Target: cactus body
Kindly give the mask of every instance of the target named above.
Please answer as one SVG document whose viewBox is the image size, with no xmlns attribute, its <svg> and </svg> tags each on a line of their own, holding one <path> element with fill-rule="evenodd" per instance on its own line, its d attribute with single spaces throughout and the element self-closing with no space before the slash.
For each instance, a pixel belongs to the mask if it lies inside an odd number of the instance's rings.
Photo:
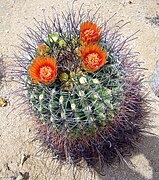
<svg viewBox="0 0 159 180">
<path fill-rule="evenodd" d="M 64 17 L 65 22 L 62 29 L 58 17 L 51 26 L 46 20 L 42 26 L 47 29 L 42 33 L 38 27 L 39 32 L 29 29 L 31 42 L 26 41 L 22 37 L 23 46 L 27 54 L 24 65 L 27 66 L 25 73 L 24 85 L 27 90 L 26 97 L 29 102 L 31 108 L 39 119 L 39 127 L 37 135 L 43 142 L 46 147 L 50 148 L 56 157 L 60 160 L 64 160 L 72 164 L 79 164 L 83 158 L 86 161 L 88 166 L 95 167 L 96 162 L 100 159 L 102 163 L 108 163 L 118 156 L 123 156 L 133 147 L 141 132 L 146 127 L 145 123 L 147 112 L 147 104 L 145 100 L 144 94 L 141 90 L 142 86 L 142 81 L 139 64 L 133 59 L 135 55 L 127 46 L 127 41 L 131 41 L 129 38 L 123 41 L 120 40 L 121 35 L 119 35 L 120 25 L 117 26 L 113 33 L 104 25 L 99 28 L 93 22 L 87 22 L 90 19 L 89 14 L 84 17 L 79 11 L 79 18 L 72 12 Z M 30 68 L 34 63 L 37 56 L 41 58 L 41 63 L 48 62 L 43 68 L 34 72 L 34 67 Z M 52 61 L 52 57 L 57 63 L 57 76 L 55 71 L 53 79 L 51 76 L 56 69 L 55 64 L 49 67 L 48 56 Z M 82 34 L 81 31 L 91 24 L 90 28 L 94 27 L 94 30 L 91 29 Z M 41 82 L 36 83 L 38 78 L 43 78 Z M 82 21 L 86 23 L 82 24 L 80 30 L 80 25 Z M 35 75 L 40 72 L 43 76 L 39 75 Z M 95 30 L 98 35 L 95 34 L 92 36 Z M 36 47 L 40 44 L 41 49 Z M 32 44 L 36 44 L 33 49 Z M 80 38 L 86 35 L 86 38 Z"/>
</svg>

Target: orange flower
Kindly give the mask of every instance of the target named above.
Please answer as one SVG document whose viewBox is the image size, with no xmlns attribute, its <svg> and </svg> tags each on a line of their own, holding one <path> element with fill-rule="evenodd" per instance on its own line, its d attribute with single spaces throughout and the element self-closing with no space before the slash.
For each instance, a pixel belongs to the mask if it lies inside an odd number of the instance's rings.
<svg viewBox="0 0 159 180">
<path fill-rule="evenodd" d="M 103 50 L 101 50 L 101 47 L 99 45 L 95 44 L 90 44 L 80 49 L 81 56 L 82 60 L 82 65 L 84 69 L 89 71 L 94 72 L 100 69 L 106 62 L 106 60 L 107 52 Z"/>
<path fill-rule="evenodd" d="M 101 36 L 101 29 L 95 24 L 90 21 L 85 21 L 87 22 L 82 23 L 80 27 L 80 38 L 81 44 L 87 44 L 97 42 L 100 40 Z"/>
<path fill-rule="evenodd" d="M 57 66 L 56 61 L 53 57 L 52 59 L 48 54 L 47 56 L 43 57 L 45 56 L 36 56 L 35 61 L 34 59 L 33 64 L 29 67 L 29 71 L 28 72 L 33 80 L 34 83 L 36 83 L 40 82 L 46 84 L 53 83 L 55 80 L 57 76 Z"/>
<path fill-rule="evenodd" d="M 39 55 L 43 55 L 49 52 L 50 50 L 49 46 L 48 46 L 44 43 L 40 44 L 38 46 L 38 51 Z"/>
</svg>

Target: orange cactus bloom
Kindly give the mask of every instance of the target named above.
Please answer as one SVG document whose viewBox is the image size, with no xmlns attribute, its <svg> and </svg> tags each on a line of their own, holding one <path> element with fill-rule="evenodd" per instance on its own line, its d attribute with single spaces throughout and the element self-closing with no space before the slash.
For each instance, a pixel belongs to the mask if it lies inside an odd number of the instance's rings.
<svg viewBox="0 0 159 180">
<path fill-rule="evenodd" d="M 48 47 L 45 43 L 41 43 L 43 44 L 39 44 L 38 47 L 38 51 L 39 55 L 44 55 L 50 51 L 49 45 Z"/>
<path fill-rule="evenodd" d="M 80 49 L 81 56 L 82 60 L 82 65 L 84 69 L 90 71 L 90 72 L 94 72 L 100 69 L 106 62 L 107 52 L 103 50 L 102 50 L 100 46 L 96 44 L 90 44 Z"/>
<path fill-rule="evenodd" d="M 101 30 L 98 26 L 97 28 L 97 25 L 90 21 L 87 21 L 83 23 L 80 26 L 80 38 L 81 44 L 85 44 L 94 43 L 99 41 L 101 37 Z"/>
<path fill-rule="evenodd" d="M 56 61 L 53 57 L 52 59 L 49 55 L 45 56 L 36 56 L 36 57 L 32 64 L 29 68 L 28 73 L 29 73 L 31 78 L 32 78 L 34 83 L 36 83 L 40 82 L 44 84 L 49 84 L 54 82 L 57 76 L 57 66 Z"/>
</svg>

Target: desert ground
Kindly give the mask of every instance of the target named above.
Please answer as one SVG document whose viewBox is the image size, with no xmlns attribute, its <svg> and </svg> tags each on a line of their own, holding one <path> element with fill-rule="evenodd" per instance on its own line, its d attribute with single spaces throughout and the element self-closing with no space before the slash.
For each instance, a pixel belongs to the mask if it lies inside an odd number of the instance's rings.
<svg viewBox="0 0 159 180">
<path fill-rule="evenodd" d="M 154 92 L 155 89 L 150 87 L 151 81 L 157 62 L 159 59 L 159 19 L 155 18 L 159 12 L 159 0 L 90 0 L 86 1 L 82 0 L 77 0 L 75 3 L 75 10 L 84 2 L 84 9 L 93 9 L 94 11 L 100 6 L 99 12 L 102 19 L 107 19 L 115 13 L 117 13 L 110 23 L 114 23 L 122 19 L 125 23 L 131 21 L 121 31 L 125 37 L 130 35 L 139 30 L 141 30 L 134 36 L 139 37 L 130 43 L 134 51 L 139 52 L 138 59 L 143 62 L 141 66 L 147 69 L 145 72 L 145 84 L 151 100 L 150 105 L 152 108 L 150 116 L 150 123 L 153 127 L 150 132 L 157 134 L 155 135 L 145 134 L 145 137 L 139 147 L 139 151 L 126 160 L 131 163 L 130 168 L 124 163 L 105 168 L 105 175 L 104 177 L 97 175 L 91 178 L 105 180 L 159 180 L 159 123 L 158 119 L 159 115 L 159 99 Z M 56 165 L 52 165 L 51 154 L 44 158 L 43 155 L 38 153 L 39 147 L 39 142 L 32 142 L 34 135 L 34 120 L 28 115 L 22 112 L 23 106 L 16 108 L 15 103 L 17 97 L 12 96 L 12 92 L 16 90 L 18 85 L 12 81 L 13 80 L 7 75 L 1 79 L 0 97 L 6 98 L 8 102 L 6 107 L 0 107 L 0 180 L 14 179 L 47 180 L 56 180 L 73 179 L 71 172 L 67 173 L 67 167 L 63 169 L 61 175 L 54 177 L 52 171 Z M 71 7 L 72 1 L 68 0 L 59 1 L 55 0 L 46 0 L 42 1 L 38 0 L 0 0 L 0 57 L 3 61 L 4 71 L 4 75 L 8 66 L 13 63 L 12 57 L 15 51 L 20 51 L 15 47 L 20 44 L 18 37 L 18 35 L 23 36 L 27 26 L 34 27 L 34 17 L 39 20 L 40 20 L 44 17 L 43 11 L 46 16 L 54 16 L 51 7 L 55 7 L 59 13 L 66 10 Z M 77 179 L 91 179 L 90 173 L 87 171 L 79 174 Z"/>
</svg>

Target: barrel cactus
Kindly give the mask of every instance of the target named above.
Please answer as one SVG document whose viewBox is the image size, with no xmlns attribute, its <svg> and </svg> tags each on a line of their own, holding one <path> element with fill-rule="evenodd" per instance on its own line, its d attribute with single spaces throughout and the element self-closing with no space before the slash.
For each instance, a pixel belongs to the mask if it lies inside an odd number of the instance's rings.
<svg viewBox="0 0 159 180">
<path fill-rule="evenodd" d="M 128 45 L 133 38 L 132 36 L 122 40 L 122 36 L 119 32 L 123 24 L 118 23 L 110 29 L 108 25 L 109 20 L 105 21 L 101 24 L 95 19 L 95 15 L 84 14 L 80 11 L 76 13 L 72 11 L 62 15 L 63 23 L 60 23 L 60 18 L 57 16 L 49 22 L 46 18 L 42 23 L 36 20 L 37 28 L 36 30 L 29 28 L 25 38 L 21 37 L 22 43 L 20 48 L 24 50 L 23 57 L 17 57 L 17 62 L 23 68 L 19 76 L 23 83 L 25 89 L 24 94 L 32 110 L 38 119 L 37 127 L 37 138 L 42 142 L 44 146 L 52 150 L 53 155 L 60 161 L 69 163 L 74 165 L 78 165 L 85 161 L 88 166 L 96 169 L 96 163 L 100 161 L 101 165 L 109 163 L 116 159 L 123 157 L 131 151 L 135 146 L 146 126 L 146 119 L 148 110 L 145 94 L 142 90 L 142 70 L 136 60 L 136 54 L 132 52 Z"/>
</svg>

